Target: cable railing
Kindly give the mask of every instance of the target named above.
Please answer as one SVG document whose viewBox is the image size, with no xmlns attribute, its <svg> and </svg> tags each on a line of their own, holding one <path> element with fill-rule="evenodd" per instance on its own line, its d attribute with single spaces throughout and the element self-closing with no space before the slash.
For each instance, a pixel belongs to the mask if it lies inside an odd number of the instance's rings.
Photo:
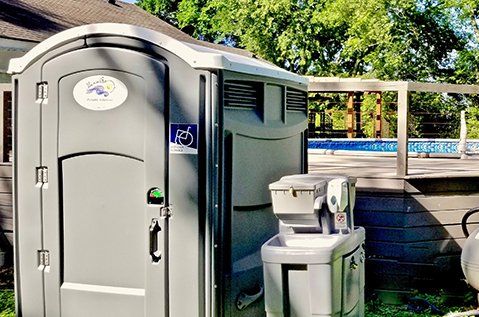
<svg viewBox="0 0 479 317">
<path fill-rule="evenodd" d="M 479 85 L 463 85 L 439 83 L 425 83 L 398 81 L 394 82 L 355 78 L 346 79 L 338 78 L 319 78 L 310 78 L 309 89 L 312 105 L 324 112 L 323 117 L 317 120 L 317 114 L 310 114 L 311 120 L 309 126 L 315 131 L 309 136 L 318 136 L 329 137 L 346 135 L 349 139 L 360 138 L 383 139 L 387 137 L 394 138 L 396 155 L 396 175 L 400 177 L 408 176 L 409 138 L 429 139 L 444 138 L 456 144 L 459 153 L 462 157 L 468 151 L 476 151 L 476 144 L 466 144 L 464 130 L 460 128 L 464 120 L 459 111 L 468 107 L 464 102 L 466 95 L 479 95 Z M 362 101 L 369 95 L 369 108 L 364 112 L 362 108 Z M 342 114 L 328 111 L 332 108 L 341 108 Z M 442 107 L 442 100 L 448 107 Z M 443 108 L 447 111 L 433 111 Z M 347 111 L 342 111 L 345 104 Z M 456 101 L 459 106 L 455 107 Z"/>
<path fill-rule="evenodd" d="M 460 113 L 454 112 L 435 112 L 411 111 L 409 115 L 409 136 L 417 138 L 440 139 L 455 139 L 459 137 L 460 127 Z M 315 111 L 310 111 L 309 116 L 309 138 L 347 138 L 347 110 L 334 110 Z M 353 130 L 354 138 L 397 138 L 397 112 L 393 111 L 383 112 L 381 120 L 381 130 L 378 131 L 375 126 L 378 119 L 375 117 L 376 113 L 372 111 L 353 111 L 353 116 L 361 118 L 361 120 Z"/>
</svg>

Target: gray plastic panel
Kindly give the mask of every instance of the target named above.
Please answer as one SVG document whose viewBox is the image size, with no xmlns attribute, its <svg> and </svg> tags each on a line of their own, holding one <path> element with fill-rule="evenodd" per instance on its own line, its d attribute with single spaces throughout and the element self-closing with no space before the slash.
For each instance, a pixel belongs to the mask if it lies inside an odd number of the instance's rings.
<svg viewBox="0 0 479 317">
<path fill-rule="evenodd" d="M 203 316 L 201 308 L 204 304 L 204 291 L 203 287 L 204 273 L 203 244 L 205 225 L 201 220 L 205 218 L 206 210 L 199 206 L 199 200 L 206 198 L 206 189 L 198 183 L 204 184 L 205 179 L 200 179 L 200 175 L 206 176 L 204 170 L 205 166 L 200 166 L 200 157 L 204 152 L 204 131 L 200 119 L 200 103 L 201 95 L 208 92 L 210 87 L 204 87 L 205 91 L 200 91 L 200 75 L 206 74 L 195 71 L 185 64 L 177 63 L 169 66 L 175 70 L 170 73 L 170 123 L 181 123 L 198 124 L 199 146 L 198 155 L 169 153 L 169 178 L 170 198 L 174 214 L 169 223 L 169 257 L 170 261 L 169 272 L 170 281 L 169 292 L 170 316 Z"/>
<path fill-rule="evenodd" d="M 144 310 L 144 297 L 140 296 L 130 296 L 105 293 L 107 292 L 102 292 L 100 297 L 98 291 L 78 291 L 74 289 L 66 289 L 65 286 L 62 290 L 62 316 L 66 316 L 117 317 L 126 317 L 139 316 Z"/>
<path fill-rule="evenodd" d="M 285 123 L 285 103 L 284 99 L 285 93 L 285 87 L 281 85 L 267 84 L 265 89 L 265 93 L 264 120 L 269 123 L 274 122 L 278 122 Z"/>
<path fill-rule="evenodd" d="M 61 295 L 63 316 L 85 316 L 88 310 L 88 316 L 144 316 L 144 302 L 146 271 L 145 258 L 148 258 L 148 242 L 145 236 L 146 231 L 145 222 L 144 163 L 133 159 L 112 155 L 85 155 L 65 160 L 62 165 L 63 193 L 63 238 L 61 242 L 63 246 L 63 281 Z M 107 311 L 101 309 L 105 301 L 114 301 L 122 304 L 109 306 Z M 86 307 L 75 312 L 74 307 L 81 307 L 80 302 Z"/>
<path fill-rule="evenodd" d="M 14 98 L 15 122 L 15 149 L 14 153 L 15 157 L 14 191 L 15 203 L 15 248 L 16 294 L 17 301 L 23 308 L 18 316 L 43 316 L 43 274 L 38 268 L 38 250 L 43 249 L 42 228 L 41 190 L 36 184 L 35 168 L 41 166 L 40 159 L 40 113 L 41 105 L 35 102 L 36 98 L 35 94 L 34 83 L 40 81 L 39 67 L 32 67 L 23 74 L 21 82 L 17 82 L 14 76 L 14 89 L 16 93 Z"/>
<path fill-rule="evenodd" d="M 146 107 L 135 107 L 134 103 L 144 96 L 146 87 L 140 76 L 123 72 L 108 70 L 90 70 L 73 74 L 62 78 L 60 82 L 59 101 L 61 105 L 59 112 L 59 156 L 62 157 L 71 154 L 85 152 L 94 152 L 98 151 L 116 153 L 142 159 L 144 154 L 144 133 L 141 133 L 145 126 L 145 115 Z M 71 102 L 73 89 L 76 83 L 85 78 L 99 74 L 109 76 L 119 79 L 128 87 L 128 98 L 121 106 L 108 111 L 96 111 L 92 117 L 92 111 L 79 106 L 75 101 Z M 64 56 L 66 63 L 69 58 L 83 58 L 82 54 L 88 56 L 91 52 L 84 51 L 78 56 Z M 118 126 L 122 126 L 119 132 Z"/>
<path fill-rule="evenodd" d="M 144 262 L 146 246 L 144 231 L 140 230 L 144 223 L 145 195 L 143 187 L 144 181 L 143 169 L 145 164 L 141 161 L 114 155 L 84 155 L 64 160 L 62 165 L 63 209 L 63 263 L 64 267 L 63 281 L 67 283 L 76 283 L 128 288 L 143 288 L 145 283 L 145 269 Z"/>
<path fill-rule="evenodd" d="M 272 140 L 251 138 L 242 135 L 238 135 L 233 138 L 233 151 L 234 155 L 233 164 L 233 206 L 246 206 L 259 205 L 271 203 L 271 196 L 268 189 L 268 185 L 285 175 L 300 172 L 302 164 L 301 159 L 302 142 L 301 138 L 297 136 L 289 138 Z"/>
<path fill-rule="evenodd" d="M 309 273 L 305 270 L 296 270 L 292 269 L 287 272 L 288 276 L 288 284 L 289 288 L 288 297 L 288 301 L 290 306 L 289 311 L 289 316 L 294 317 L 303 317 L 311 315 L 311 302 L 313 299 L 309 296 L 305 296 L 305 292 L 307 295 L 307 287 L 309 284 Z"/>
<path fill-rule="evenodd" d="M 360 246 L 354 253 L 345 257 L 343 261 L 343 285 L 342 290 L 343 306 L 344 313 L 349 313 L 355 309 L 358 305 L 362 294 L 363 288 L 364 287 L 361 283 L 361 274 L 364 274 L 364 260 L 361 260 L 361 253 L 364 252 Z"/>
<path fill-rule="evenodd" d="M 224 225 L 224 246 L 227 260 L 224 275 L 231 276 L 231 280 L 224 283 L 224 310 L 220 312 L 221 316 L 247 317 L 264 315 L 263 297 L 242 310 L 237 310 L 236 301 L 241 294 L 255 292 L 263 283 L 260 272 L 261 265 L 259 252 L 261 245 L 278 231 L 278 222 L 270 208 L 271 200 L 268 185 L 287 174 L 303 173 L 305 160 L 303 150 L 304 144 L 303 133 L 306 128 L 306 113 L 296 112 L 290 116 L 285 112 L 285 86 L 292 86 L 298 89 L 307 89 L 295 83 L 228 72 L 223 72 L 224 80 L 242 80 L 263 84 L 264 89 L 259 90 L 265 95 L 257 97 L 259 101 L 255 109 L 246 109 L 224 108 L 224 119 L 223 126 L 225 138 L 225 175 L 224 184 L 225 188 Z"/>
<path fill-rule="evenodd" d="M 48 316 L 60 316 L 60 308 L 64 316 L 104 316 L 109 314 L 120 315 L 156 316 L 166 311 L 166 249 L 164 236 L 166 229 L 164 222 L 160 221 L 159 245 L 164 257 L 158 264 L 151 263 L 149 252 L 149 228 L 152 218 L 159 218 L 160 206 L 146 206 L 146 195 L 149 188 L 158 187 L 165 192 L 165 131 L 164 104 L 165 68 L 163 63 L 139 53 L 115 48 L 91 48 L 67 53 L 49 61 L 44 66 L 44 80 L 49 83 L 49 99 L 42 116 L 42 164 L 49 167 L 49 182 L 43 198 L 45 214 L 44 221 L 44 247 L 50 251 L 51 261 L 49 272 L 45 274 L 46 308 Z M 125 102 L 116 108 L 104 111 L 94 111 L 81 107 L 73 98 L 73 88 L 77 82 L 92 75 L 107 75 L 120 79 L 128 88 L 128 97 Z M 110 301 L 131 302 L 129 309 L 121 305 L 111 306 L 108 314 L 104 303 Z M 80 237 L 93 228 L 98 228 L 88 237 Z M 82 303 L 83 309 L 72 315 L 78 304 Z M 59 159 L 65 162 L 65 166 L 58 166 Z M 85 184 L 89 182 L 94 182 L 89 189 Z M 74 197 L 75 190 L 82 195 Z M 116 196 L 115 191 L 121 195 L 121 200 Z M 61 176 L 63 184 L 57 183 Z M 66 175 L 60 174 L 63 167 Z M 61 192 L 65 188 L 71 192 Z"/>
</svg>

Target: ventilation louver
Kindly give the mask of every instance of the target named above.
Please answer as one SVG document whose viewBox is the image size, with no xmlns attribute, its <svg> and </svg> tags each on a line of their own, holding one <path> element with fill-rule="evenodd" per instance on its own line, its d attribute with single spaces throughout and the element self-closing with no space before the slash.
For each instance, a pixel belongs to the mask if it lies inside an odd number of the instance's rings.
<svg viewBox="0 0 479 317">
<path fill-rule="evenodd" d="M 224 103 L 225 107 L 247 109 L 253 109 L 257 107 L 259 103 L 260 97 L 260 87 L 258 83 L 247 81 L 226 81 L 224 87 Z"/>
<path fill-rule="evenodd" d="M 307 93 L 303 91 L 298 90 L 291 88 L 287 87 L 286 98 L 286 104 L 287 110 L 300 111 L 307 111 Z"/>
</svg>

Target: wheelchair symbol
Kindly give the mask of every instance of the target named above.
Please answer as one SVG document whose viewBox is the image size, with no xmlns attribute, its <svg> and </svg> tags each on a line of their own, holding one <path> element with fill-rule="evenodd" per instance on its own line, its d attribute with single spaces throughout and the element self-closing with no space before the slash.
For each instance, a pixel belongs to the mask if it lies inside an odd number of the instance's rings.
<svg viewBox="0 0 479 317">
<path fill-rule="evenodd" d="M 178 129 L 176 132 L 174 143 L 187 147 L 188 147 L 194 142 L 194 138 L 192 133 L 190 131 L 191 127 L 188 127 L 186 131 L 184 130 Z"/>
</svg>

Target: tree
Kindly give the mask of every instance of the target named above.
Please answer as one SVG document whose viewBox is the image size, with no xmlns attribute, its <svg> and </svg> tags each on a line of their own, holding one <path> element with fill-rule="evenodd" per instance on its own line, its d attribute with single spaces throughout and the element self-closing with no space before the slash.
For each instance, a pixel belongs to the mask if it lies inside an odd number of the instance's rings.
<svg viewBox="0 0 479 317">
<path fill-rule="evenodd" d="M 150 13 L 177 27 L 178 23 L 176 16 L 178 9 L 178 1 L 174 0 L 138 0 L 136 3 L 138 6 Z"/>
<path fill-rule="evenodd" d="M 244 48 L 289 70 L 304 74 L 311 74 L 323 76 L 334 75 L 376 77 L 382 79 L 429 80 L 452 73 L 451 53 L 463 49 L 465 42 L 455 31 L 455 27 L 441 5 L 433 1 L 419 2 L 415 0 L 307 0 L 299 1 L 279 0 L 182 0 L 178 8 L 178 22 L 181 27 L 190 26 L 197 37 L 215 41 L 231 43 Z"/>
<path fill-rule="evenodd" d="M 446 0 L 446 4 L 435 0 L 246 0 L 140 0 L 138 4 L 148 11 L 185 30 L 197 38 L 244 48 L 287 69 L 303 74 L 326 76 L 361 76 L 392 80 L 431 80 L 447 78 L 454 72 L 454 53 L 463 51 L 468 41 L 461 32 L 457 32 L 457 25 L 477 14 L 477 4 L 472 8 L 476 0 Z M 451 8 L 457 3 L 463 3 L 457 19 L 452 19 Z M 472 56 L 466 54 L 462 59 L 466 60 Z"/>
</svg>

